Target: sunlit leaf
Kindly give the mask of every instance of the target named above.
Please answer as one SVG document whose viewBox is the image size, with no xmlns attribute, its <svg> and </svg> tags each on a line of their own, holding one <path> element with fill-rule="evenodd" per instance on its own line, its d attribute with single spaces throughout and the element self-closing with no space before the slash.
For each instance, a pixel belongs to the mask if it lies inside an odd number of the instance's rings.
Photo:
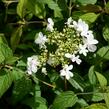
<svg viewBox="0 0 109 109">
<path fill-rule="evenodd" d="M 81 19 L 89 23 L 91 23 L 96 22 L 94 21 L 98 18 L 99 14 L 91 13 L 85 13 L 87 14 L 82 14 L 84 15 L 80 16 Z"/>
<path fill-rule="evenodd" d="M 10 71 L 6 70 L 1 70 L 0 73 L 0 99 L 2 96 L 8 89 L 11 85 L 13 80 L 13 77 Z"/>
<path fill-rule="evenodd" d="M 72 107 L 77 101 L 78 99 L 76 95 L 73 93 L 75 92 L 69 91 L 65 92 L 64 92 L 57 96 L 55 100 L 54 101 L 53 105 L 53 109 L 64 109 L 68 107 Z"/>
<path fill-rule="evenodd" d="M 98 80 L 100 84 L 101 87 L 103 87 L 107 85 L 107 81 L 105 77 L 100 73 L 99 72 L 95 72 Z"/>
</svg>

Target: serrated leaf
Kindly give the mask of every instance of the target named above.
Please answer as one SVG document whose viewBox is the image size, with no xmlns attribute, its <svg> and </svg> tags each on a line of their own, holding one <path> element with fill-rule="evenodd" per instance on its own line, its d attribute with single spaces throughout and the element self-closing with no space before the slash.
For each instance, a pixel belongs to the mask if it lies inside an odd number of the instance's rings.
<svg viewBox="0 0 109 109">
<path fill-rule="evenodd" d="M 22 28 L 23 26 L 22 25 L 16 29 L 12 34 L 10 41 L 11 45 L 13 51 L 15 51 L 16 47 L 17 47 L 20 41 L 20 39 L 22 35 Z"/>
<path fill-rule="evenodd" d="M 75 0 L 82 5 L 93 4 L 94 4 L 98 1 L 96 0 Z"/>
<path fill-rule="evenodd" d="M 88 73 L 89 80 L 91 84 L 95 85 L 96 83 L 96 76 L 94 70 L 94 66 L 91 66 Z"/>
<path fill-rule="evenodd" d="M 15 81 L 21 79 L 25 74 L 25 72 L 20 69 L 16 68 L 13 67 L 12 72 L 11 72 L 13 76 L 13 80 Z"/>
<path fill-rule="evenodd" d="M 43 19 L 44 18 L 46 14 L 45 7 L 44 3 L 40 3 L 40 1 L 36 0 L 31 0 L 33 1 L 27 0 L 28 1 L 27 4 L 28 9 L 36 16 L 40 18 L 41 19 Z"/>
<path fill-rule="evenodd" d="M 101 48 L 97 51 L 97 55 L 103 59 L 109 60 L 109 46 L 105 46 Z"/>
<path fill-rule="evenodd" d="M 2 63 L 2 62 L 7 60 L 9 58 L 13 56 L 12 50 L 8 47 L 9 46 L 3 43 L 0 43 L 0 63 Z"/>
<path fill-rule="evenodd" d="M 71 85 L 77 89 L 80 89 L 83 93 L 84 90 L 82 86 L 77 82 L 79 81 L 75 81 L 72 77 L 69 81 Z"/>
<path fill-rule="evenodd" d="M 107 81 L 105 77 L 100 73 L 99 72 L 95 72 L 98 80 L 100 84 L 101 87 L 103 87 L 107 85 Z"/>
<path fill-rule="evenodd" d="M 42 2 L 42 0 L 38 2 L 42 3 L 47 4 L 50 9 L 54 10 L 54 16 L 56 17 L 58 17 L 62 18 L 63 17 L 61 11 L 60 7 L 58 5 L 55 1 L 51 0 L 43 0 Z"/>
<path fill-rule="evenodd" d="M 93 104 L 87 107 L 81 109 L 108 109 L 105 104 L 101 103 L 96 103 L 98 104 Z"/>
<path fill-rule="evenodd" d="M 109 109 L 109 92 L 105 93 L 104 94 L 104 98 L 107 108 Z"/>
<path fill-rule="evenodd" d="M 64 109 L 68 107 L 73 107 L 71 106 L 75 105 L 75 103 L 76 103 L 78 99 L 76 95 L 75 96 L 74 92 L 70 91 L 67 91 L 62 93 L 56 97 L 53 103 L 53 109 Z"/>
<path fill-rule="evenodd" d="M 48 109 L 46 105 L 46 100 L 45 99 L 41 97 L 37 97 L 37 99 L 36 99 L 33 97 L 25 99 L 22 103 L 28 105 L 30 107 L 32 108 L 30 109 Z"/>
<path fill-rule="evenodd" d="M 109 41 L 109 26 L 105 26 L 103 29 L 103 36 L 106 41 Z"/>
<path fill-rule="evenodd" d="M 8 44 L 8 43 L 4 34 L 2 33 L 0 33 L 0 43 L 3 43 Z"/>
<path fill-rule="evenodd" d="M 80 106 L 81 104 L 81 107 L 85 107 L 89 105 L 88 104 L 85 100 L 81 98 L 82 99 L 78 99 L 77 104 L 78 102 Z"/>
<path fill-rule="evenodd" d="M 92 101 L 96 102 L 101 101 L 104 99 L 103 93 L 102 93 L 98 90 L 94 91 L 94 92 L 92 96 Z"/>
<path fill-rule="evenodd" d="M 13 104 L 14 104 L 19 101 L 22 100 L 25 95 L 26 95 L 31 91 L 32 87 L 32 81 L 27 77 L 23 77 L 19 79 L 15 81 L 14 80 L 14 85 L 12 95 Z"/>
<path fill-rule="evenodd" d="M 7 70 L 1 70 L 0 73 L 0 99 L 2 96 L 8 89 L 11 85 L 13 80 L 13 78 L 11 74 L 12 73 Z"/>
<path fill-rule="evenodd" d="M 6 59 L 5 64 L 12 65 L 20 58 L 16 57 L 12 56 L 14 57 L 10 57 Z"/>
<path fill-rule="evenodd" d="M 82 14 L 84 15 L 80 16 L 81 19 L 89 23 L 91 23 L 96 22 L 94 21 L 98 18 L 99 14 L 91 13 L 85 13 L 87 14 Z"/>
<path fill-rule="evenodd" d="M 74 77 L 69 80 L 70 84 L 75 88 L 81 90 L 83 93 L 85 85 L 84 80 L 79 74 L 75 73 L 74 72 Z"/>
</svg>

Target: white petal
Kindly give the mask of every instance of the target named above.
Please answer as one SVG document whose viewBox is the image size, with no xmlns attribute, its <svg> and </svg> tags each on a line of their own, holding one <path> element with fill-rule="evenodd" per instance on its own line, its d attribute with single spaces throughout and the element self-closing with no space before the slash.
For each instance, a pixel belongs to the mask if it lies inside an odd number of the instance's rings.
<svg viewBox="0 0 109 109">
<path fill-rule="evenodd" d="M 50 18 L 48 18 L 48 23 L 53 26 L 54 24 L 53 20 Z"/>
<path fill-rule="evenodd" d="M 91 52 L 95 52 L 97 48 L 96 45 L 88 45 L 88 50 Z"/>
<path fill-rule="evenodd" d="M 70 76 L 67 72 L 66 77 L 66 79 L 69 80 L 70 78 Z"/>
<path fill-rule="evenodd" d="M 69 65 L 67 69 L 68 70 L 72 70 L 73 69 L 73 65 Z"/>
<path fill-rule="evenodd" d="M 59 75 L 64 76 L 66 75 L 66 71 L 62 69 L 61 71 L 60 69 L 60 73 L 62 74 Z"/>
<path fill-rule="evenodd" d="M 69 72 L 70 77 L 73 77 L 73 73 L 71 72 Z"/>
<path fill-rule="evenodd" d="M 89 39 L 88 42 L 90 44 L 97 44 L 99 42 L 95 39 Z"/>
</svg>

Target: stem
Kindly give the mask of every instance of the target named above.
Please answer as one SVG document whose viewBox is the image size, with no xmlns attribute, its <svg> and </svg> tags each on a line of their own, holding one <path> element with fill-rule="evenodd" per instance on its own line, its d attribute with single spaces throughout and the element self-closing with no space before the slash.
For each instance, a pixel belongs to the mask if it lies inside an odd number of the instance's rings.
<svg viewBox="0 0 109 109">
<path fill-rule="evenodd" d="M 84 93 L 76 93 L 76 95 L 91 95 L 95 93 L 95 92 L 86 92 Z M 105 92 L 101 92 L 99 93 L 105 94 L 106 94 L 106 92 L 104 93 Z M 97 93 L 98 93 L 100 92 L 96 92 Z M 107 93 L 108 93 L 108 92 L 107 91 Z"/>
<path fill-rule="evenodd" d="M 65 84 L 65 90 L 67 90 L 67 81 L 65 76 L 64 80 Z"/>
<path fill-rule="evenodd" d="M 8 13 L 8 4 L 9 6 L 8 2 L 6 5 L 5 3 L 5 8 L 6 8 L 4 21 L 5 23 L 7 21 Z"/>
<path fill-rule="evenodd" d="M 69 7 L 68 6 L 69 12 L 69 18 L 71 16 L 72 6 L 72 0 L 70 0 Z"/>
<path fill-rule="evenodd" d="M 8 65 L 3 66 L 6 68 L 13 69 L 13 67 Z"/>
<path fill-rule="evenodd" d="M 34 82 L 37 83 L 37 81 L 41 82 L 46 85 L 50 87 L 55 88 L 56 86 L 48 83 L 44 81 L 39 79 L 36 77 L 32 75 Z"/>
<path fill-rule="evenodd" d="M 23 25 L 27 24 L 28 26 L 28 24 L 39 23 L 46 23 L 43 21 L 29 21 L 31 22 L 21 23 L 9 23 L 9 25 L 16 25 L 23 24 Z"/>
</svg>

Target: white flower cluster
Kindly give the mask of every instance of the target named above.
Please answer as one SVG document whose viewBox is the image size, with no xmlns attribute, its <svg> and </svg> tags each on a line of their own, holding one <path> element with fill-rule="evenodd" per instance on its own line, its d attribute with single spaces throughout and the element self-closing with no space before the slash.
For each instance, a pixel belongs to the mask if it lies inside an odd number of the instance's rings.
<svg viewBox="0 0 109 109">
<path fill-rule="evenodd" d="M 79 64 L 83 61 L 82 60 L 78 58 L 81 56 L 77 55 L 78 56 L 74 55 L 78 53 L 80 54 L 84 54 L 82 55 L 87 56 L 87 53 L 90 52 L 95 52 L 97 48 L 96 45 L 98 42 L 95 38 L 94 40 L 94 36 L 92 31 L 90 30 L 89 29 L 88 23 L 87 25 L 84 21 L 83 22 L 80 18 L 77 23 L 76 21 L 75 21 L 70 17 L 65 24 L 67 24 L 69 28 L 74 28 L 76 30 L 77 34 L 81 36 L 83 40 L 83 44 L 80 44 L 79 47 L 78 52 L 77 50 L 75 54 L 66 53 L 65 56 L 65 57 L 70 59 L 72 62 L 77 62 L 75 63 Z M 63 70 L 60 71 L 61 75 L 61 76 L 65 76 L 66 78 L 67 79 L 71 79 L 69 78 L 73 76 L 69 70 L 71 70 L 73 67 L 73 65 L 65 65 L 63 69 Z"/>
<path fill-rule="evenodd" d="M 80 19 L 79 18 L 78 22 L 74 21 L 70 16 L 65 24 L 69 27 L 67 28 L 71 28 L 76 31 L 77 36 L 75 37 L 81 36 L 82 41 L 83 42 L 78 45 L 78 50 L 73 53 L 74 54 L 66 52 L 64 56 L 72 61 L 72 63 L 76 62 L 79 65 L 82 61 L 79 54 L 84 54 L 82 55 L 87 56 L 87 53 L 90 52 L 95 52 L 97 48 L 96 45 L 98 42 L 94 37 L 93 33 L 89 28 L 88 24 L 87 24 L 83 21 Z M 36 73 L 38 69 L 38 68 L 41 64 L 40 63 L 40 59 L 39 61 L 38 56 L 32 56 L 27 59 L 27 70 L 28 74 Z M 44 36 L 42 32 L 39 32 L 38 37 L 35 39 L 35 43 L 39 45 L 40 49 L 47 49 L 46 44 L 48 41 L 48 39 L 46 35 L 45 34 Z M 63 63 L 63 68 L 64 69 L 60 70 L 60 74 L 61 76 L 65 76 L 65 77 L 68 81 L 72 76 L 73 78 L 73 73 L 70 71 L 73 69 L 73 65 L 69 65 L 65 63 L 64 65 Z M 50 32 L 53 32 L 54 30 L 53 25 L 54 27 L 54 23 L 52 19 L 50 18 L 48 18 L 48 22 L 46 30 Z M 47 74 L 46 68 L 44 67 L 42 67 L 42 72 L 45 74 Z M 52 58 L 51 61 L 49 56 L 47 61 L 46 59 L 47 64 L 48 63 L 52 63 Z"/>
</svg>

